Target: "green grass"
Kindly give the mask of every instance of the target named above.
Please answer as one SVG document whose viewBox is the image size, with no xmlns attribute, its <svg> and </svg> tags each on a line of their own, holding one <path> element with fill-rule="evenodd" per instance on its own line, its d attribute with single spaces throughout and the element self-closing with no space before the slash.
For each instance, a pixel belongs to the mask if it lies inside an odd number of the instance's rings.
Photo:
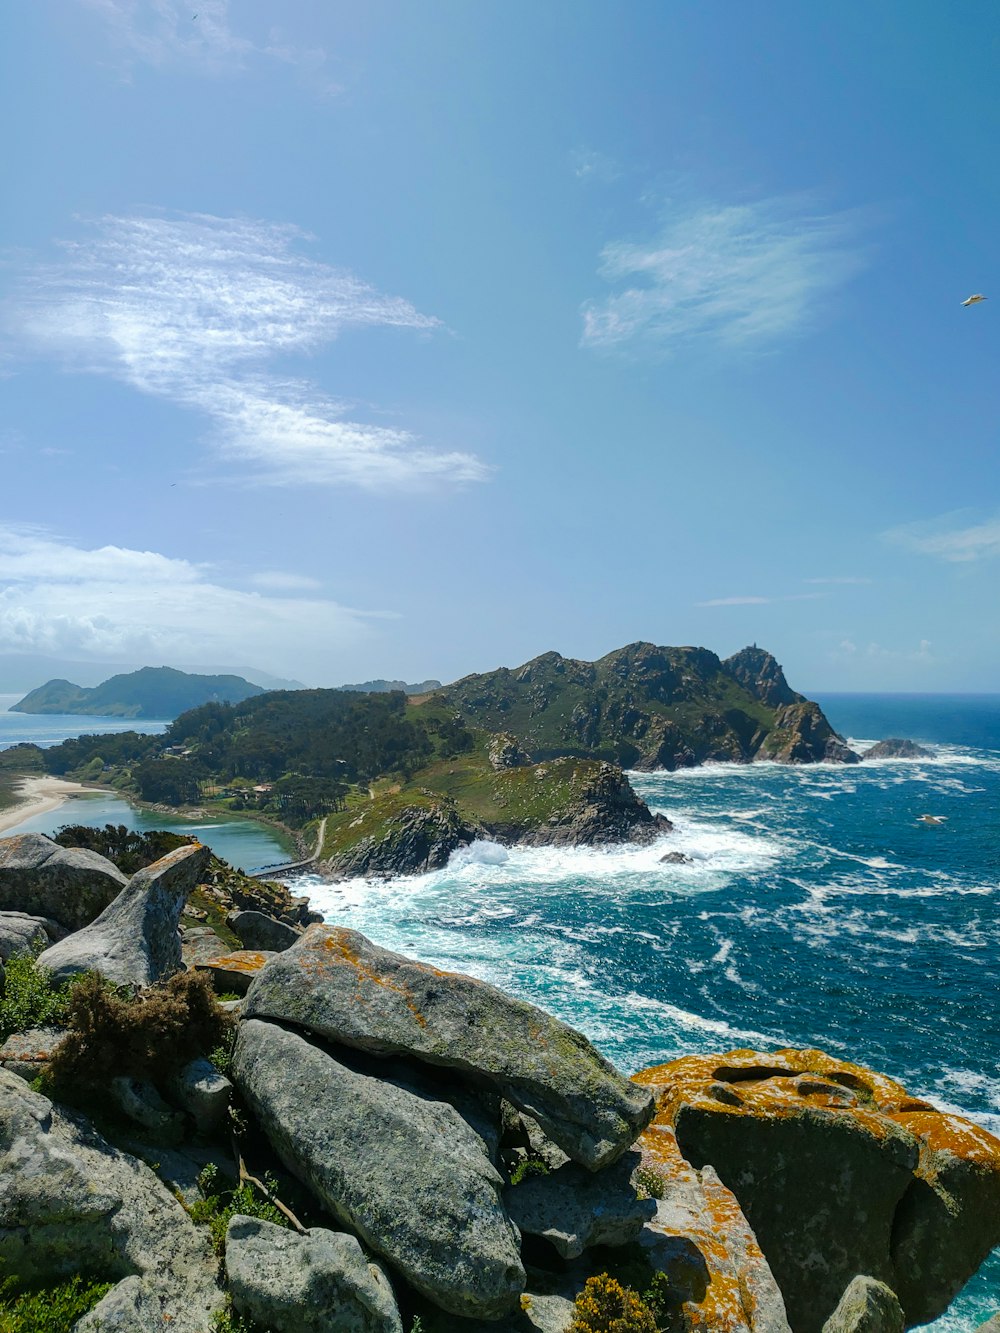
<svg viewBox="0 0 1000 1333">
<path fill-rule="evenodd" d="M 200 1173 L 198 1185 L 203 1197 L 192 1205 L 189 1211 L 194 1222 L 208 1226 L 213 1248 L 220 1257 L 224 1255 L 226 1234 L 230 1220 L 235 1215 L 242 1215 L 267 1221 L 286 1228 L 289 1224 L 283 1214 L 250 1183 L 246 1182 L 231 1189 L 219 1188 L 218 1168 L 210 1164 Z M 266 1174 L 263 1181 L 270 1192 L 276 1194 L 277 1182 Z"/>
</svg>

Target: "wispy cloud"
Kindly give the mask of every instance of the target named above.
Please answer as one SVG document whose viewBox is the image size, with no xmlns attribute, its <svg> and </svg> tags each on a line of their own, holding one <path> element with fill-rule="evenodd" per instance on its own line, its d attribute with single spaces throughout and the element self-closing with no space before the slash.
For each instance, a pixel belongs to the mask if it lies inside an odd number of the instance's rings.
<svg viewBox="0 0 1000 1333">
<path fill-rule="evenodd" d="M 622 170 L 613 159 L 597 150 L 580 147 L 574 150 L 570 155 L 571 167 L 576 178 L 582 181 L 603 184 L 611 184 L 622 176 Z"/>
<path fill-rule="evenodd" d="M 840 655 L 850 660 L 856 660 L 862 656 L 874 659 L 890 659 L 907 662 L 925 663 L 933 660 L 932 641 L 925 639 L 920 639 L 917 648 L 891 649 L 873 641 L 862 648 L 850 638 L 844 638 L 838 645 Z"/>
<path fill-rule="evenodd" d="M 802 583 L 814 585 L 870 585 L 873 581 L 870 577 L 856 576 L 834 576 L 830 577 L 803 578 Z"/>
<path fill-rule="evenodd" d="M 256 59 L 265 58 L 298 67 L 313 77 L 319 75 L 327 59 L 323 48 L 295 43 L 274 29 L 262 40 L 255 41 L 234 29 L 229 0 L 82 0 L 83 5 L 104 20 L 113 46 L 127 67 L 138 61 L 158 68 L 181 67 L 210 75 L 227 74 L 248 70 Z M 335 91 L 335 85 L 324 79 L 324 91 Z"/>
<path fill-rule="evenodd" d="M 967 563 L 1000 556 L 1000 515 L 972 521 L 973 517 L 968 511 L 956 511 L 928 521 L 897 526 L 882 533 L 883 539 L 912 551 L 937 557 L 952 563 Z"/>
<path fill-rule="evenodd" d="M 598 349 L 614 349 L 640 342 L 666 352 L 697 338 L 732 348 L 764 346 L 803 332 L 815 321 L 833 292 L 859 270 L 864 260 L 859 241 L 863 220 L 857 212 L 819 213 L 798 198 L 779 198 L 740 205 L 706 205 L 684 211 L 670 209 L 658 234 L 645 241 L 619 241 L 608 244 L 601 253 L 600 275 L 620 290 L 584 305 L 582 345 Z"/>
<path fill-rule="evenodd" d="M 246 464 L 255 479 L 270 484 L 354 484 L 374 489 L 483 479 L 489 470 L 469 453 L 435 451 L 408 432 L 353 419 L 348 408 L 309 383 L 267 373 L 269 357 L 310 352 L 348 329 L 379 326 L 426 333 L 442 326 L 401 298 L 384 295 L 351 275 L 311 259 L 297 248 L 307 237 L 290 225 L 202 216 L 132 216 L 102 218 L 90 239 L 62 245 L 62 261 L 34 266 L 8 310 L 8 322 L 27 351 L 56 358 L 72 369 L 112 375 L 139 390 L 205 412 L 215 424 L 214 443 L 229 459 Z"/>
<path fill-rule="evenodd" d="M 781 602 L 815 600 L 825 597 L 826 593 L 796 593 L 771 596 L 752 595 L 748 596 L 731 596 L 711 599 L 699 602 L 694 605 L 701 607 L 717 607 L 755 605 L 767 605 Z"/>
<path fill-rule="evenodd" d="M 260 661 L 285 672 L 311 665 L 316 672 L 371 635 L 370 621 L 385 615 L 354 610 L 325 598 L 268 595 L 223 584 L 207 566 L 153 552 L 114 546 L 86 549 L 40 529 L 0 523 L 0 653 L 37 653 L 88 658 L 99 661 L 141 660 L 157 663 Z"/>
</svg>

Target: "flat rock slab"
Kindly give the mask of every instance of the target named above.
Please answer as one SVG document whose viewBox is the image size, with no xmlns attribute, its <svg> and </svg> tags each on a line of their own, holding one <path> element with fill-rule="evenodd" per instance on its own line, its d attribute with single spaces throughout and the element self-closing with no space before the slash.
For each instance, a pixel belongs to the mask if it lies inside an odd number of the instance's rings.
<svg viewBox="0 0 1000 1333">
<path fill-rule="evenodd" d="M 0 840 L 0 911 L 22 912 L 52 918 L 68 929 L 79 930 L 95 919 L 126 885 L 127 877 L 110 861 L 94 852 L 78 848 L 64 848 L 42 834 L 27 833 Z"/>
<path fill-rule="evenodd" d="M 502 1180 L 488 1159 L 486 1144 L 450 1104 L 417 1094 L 387 1079 L 360 1074 L 294 1033 L 262 1021 L 244 1020 L 240 1025 L 233 1060 L 232 1077 L 286 1167 L 308 1186 L 332 1214 L 432 1301 L 451 1314 L 495 1319 L 515 1307 L 525 1282 L 517 1234 L 499 1202 Z"/>
<path fill-rule="evenodd" d="M 368 1261 L 356 1237 L 314 1227 L 305 1236 L 272 1223 L 235 1214 L 230 1221 L 226 1237 L 226 1268 L 228 1284 L 236 1311 L 275 1333 L 404 1333 L 390 1282 L 381 1267 Z"/>
<path fill-rule="evenodd" d="M 206 926 L 199 926 L 181 929 L 181 939 L 182 959 L 185 967 L 193 968 L 202 963 L 226 954 L 230 947 L 214 930 Z"/>
<path fill-rule="evenodd" d="M 572 1162 L 547 1175 L 531 1177 L 505 1191 L 505 1202 L 509 1216 L 522 1233 L 539 1236 L 549 1241 L 563 1258 L 572 1260 L 594 1245 L 620 1246 L 634 1240 L 656 1212 L 656 1203 L 650 1198 L 640 1199 L 631 1182 L 632 1175 L 641 1162 L 641 1155 L 633 1150 L 599 1173 L 592 1173 Z"/>
<path fill-rule="evenodd" d="M 110 1293 L 77 1329 L 113 1328 L 132 1333 L 149 1328 L 169 1328 L 174 1333 L 205 1333 L 224 1301 L 216 1280 L 217 1265 L 205 1228 L 198 1229 L 182 1207 L 146 1165 L 109 1145 L 83 1118 L 65 1112 L 10 1073 L 0 1069 L 0 1268 L 21 1283 L 50 1282 L 84 1270 L 106 1280 L 128 1280 Z M 143 1310 L 143 1321 L 121 1322 L 122 1305 Z M 119 1309 L 116 1322 L 97 1318 L 106 1303 Z"/>
<path fill-rule="evenodd" d="M 66 1035 L 66 1030 L 58 1028 L 47 1027 L 32 1029 L 12 1034 L 0 1047 L 0 1066 L 30 1083 L 46 1069 L 53 1053 Z"/>
<path fill-rule="evenodd" d="M 49 969 L 60 983 L 84 971 L 96 971 L 113 983 L 143 987 L 161 981 L 182 969 L 182 954 L 177 924 L 187 898 L 204 873 L 211 855 L 209 847 L 197 844 L 181 846 L 135 874 L 117 896 L 92 923 L 41 953 L 38 964 Z"/>
<path fill-rule="evenodd" d="M 195 963 L 195 970 L 208 974 L 217 994 L 233 993 L 239 996 L 245 996 L 255 978 L 275 955 L 271 951 L 255 950 L 233 950 Z"/>
<path fill-rule="evenodd" d="M 341 1043 L 380 1055 L 403 1054 L 456 1071 L 491 1088 L 536 1119 L 548 1135 L 572 1158 L 595 1171 L 623 1154 L 654 1113 L 650 1093 L 625 1080 L 582 1035 L 539 1009 L 474 978 L 435 969 L 376 946 L 358 932 L 318 925 L 307 929 L 300 942 L 274 959 L 249 988 L 244 1015 L 283 1021 Z"/>
<path fill-rule="evenodd" d="M 658 1115 L 641 1142 L 659 1131 L 673 1131 L 682 1156 L 697 1168 L 711 1164 L 738 1199 L 786 1298 L 789 1320 L 798 1333 L 819 1333 L 858 1273 L 880 1280 L 898 1295 L 907 1327 L 937 1319 L 1000 1238 L 1000 1142 L 978 1126 L 958 1116 L 944 1114 L 884 1076 L 816 1050 L 780 1050 L 769 1054 L 740 1049 L 722 1056 L 690 1056 L 636 1075 L 637 1080 L 657 1091 Z"/>
</svg>

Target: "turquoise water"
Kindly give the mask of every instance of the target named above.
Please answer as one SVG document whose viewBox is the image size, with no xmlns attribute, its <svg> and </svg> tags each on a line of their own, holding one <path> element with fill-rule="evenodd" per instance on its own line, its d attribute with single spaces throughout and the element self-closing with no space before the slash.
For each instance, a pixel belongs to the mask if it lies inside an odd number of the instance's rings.
<svg viewBox="0 0 1000 1333">
<path fill-rule="evenodd" d="M 1000 970 L 1000 697 L 825 696 L 821 699 L 837 729 L 861 741 L 902 734 L 934 744 L 933 758 L 848 767 L 716 766 L 675 774 L 635 774 L 632 780 L 651 805 L 674 819 L 676 830 L 651 849 L 507 849 L 484 843 L 458 854 L 444 872 L 388 882 L 320 885 L 306 875 L 297 880 L 331 921 L 358 928 L 386 945 L 502 985 L 580 1027 L 618 1066 L 629 1071 L 688 1052 L 725 1050 L 737 1046 L 816 1045 L 884 1071 L 940 1105 L 958 1109 L 1000 1134 L 1000 1033 L 995 1018 Z M 1000 1257 L 994 1255 L 934 1328 L 939 1333 L 968 1333 L 1000 1307 Z M 691 865 L 662 865 L 658 859 L 668 850 L 684 851 Z M 921 814 L 945 816 L 936 828 L 918 821 Z"/>
<path fill-rule="evenodd" d="M 100 827 L 107 823 L 121 824 L 132 830 L 143 831 L 162 829 L 188 835 L 195 835 L 228 863 L 242 870 L 253 870 L 295 859 L 297 853 L 293 842 L 271 827 L 244 818 L 220 819 L 214 813 L 206 819 L 188 819 L 133 807 L 116 795 L 101 793 L 88 793 L 71 797 L 56 810 L 28 819 L 5 831 L 3 837 L 26 832 L 37 832 L 52 835 L 64 824 L 85 824 Z"/>
</svg>

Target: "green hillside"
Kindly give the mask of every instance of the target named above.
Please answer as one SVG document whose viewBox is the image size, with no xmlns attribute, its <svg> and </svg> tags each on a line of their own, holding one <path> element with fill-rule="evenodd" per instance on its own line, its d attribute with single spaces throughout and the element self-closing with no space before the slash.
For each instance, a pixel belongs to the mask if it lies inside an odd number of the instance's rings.
<svg viewBox="0 0 1000 1333">
<path fill-rule="evenodd" d="M 116 717 L 132 719 L 172 719 L 186 711 L 211 701 L 239 702 L 249 697 L 265 693 L 263 688 L 234 675 L 196 675 L 165 667 L 146 667 L 131 673 L 116 675 L 96 687 L 84 688 L 64 680 L 52 680 L 25 696 L 10 711 L 33 714 L 63 714 Z"/>
</svg>

